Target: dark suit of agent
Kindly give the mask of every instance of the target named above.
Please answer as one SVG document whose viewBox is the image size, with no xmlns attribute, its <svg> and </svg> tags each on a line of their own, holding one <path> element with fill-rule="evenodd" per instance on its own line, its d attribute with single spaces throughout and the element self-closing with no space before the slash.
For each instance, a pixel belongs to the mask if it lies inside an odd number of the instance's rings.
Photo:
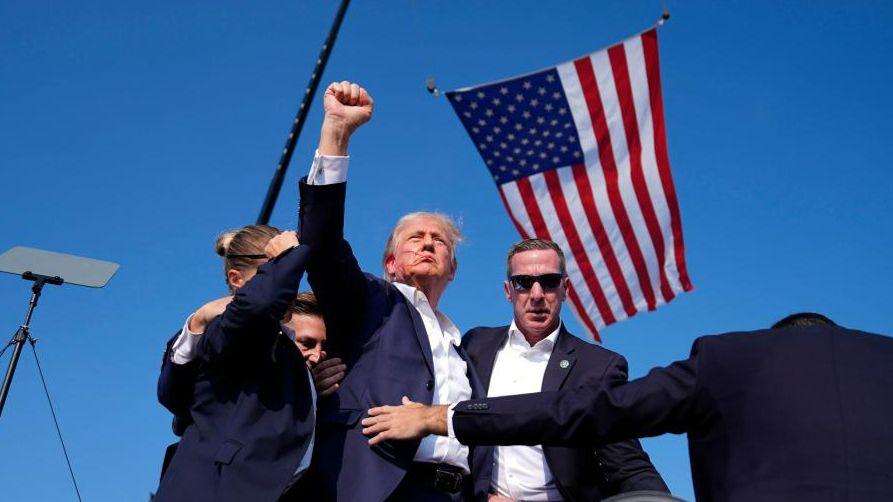
<svg viewBox="0 0 893 502">
<path fill-rule="evenodd" d="M 387 500 L 452 501 L 472 496 L 471 472 L 477 474 L 483 498 L 489 478 L 489 456 L 486 448 L 478 459 L 468 459 L 468 449 L 456 441 L 433 436 L 410 442 L 370 446 L 361 432 L 360 419 L 369 407 L 381 404 L 399 404 L 404 396 L 426 404 L 449 402 L 451 395 L 484 396 L 472 368 L 465 360 L 460 345 L 461 333 L 436 306 L 456 272 L 455 247 L 460 236 L 450 219 L 434 213 L 414 213 L 401 218 L 388 241 L 383 262 L 388 281 L 362 272 L 343 233 L 346 186 L 346 149 L 349 135 L 372 114 L 371 98 L 355 84 L 331 84 L 325 94 L 325 115 L 319 149 L 306 182 L 301 183 L 301 239 L 315 248 L 308 269 L 308 279 L 320 303 L 327 329 L 333 340 L 328 351 L 342 359 L 349 369 L 337 392 L 319 402 L 319 424 L 312 472 L 318 492 L 312 500 L 371 502 Z"/>
<path fill-rule="evenodd" d="M 498 398 L 458 404 L 452 421 L 456 436 L 465 444 L 530 444 L 569 445 L 592 444 L 667 433 L 687 433 L 695 494 L 698 501 L 793 501 L 893 500 L 893 371 L 893 338 L 821 324 L 793 317 L 788 327 L 703 337 L 695 340 L 690 357 L 618 387 L 591 386 L 571 391 Z"/>
<path fill-rule="evenodd" d="M 490 397 L 540 391 L 555 391 L 602 383 L 620 384 L 627 381 L 627 363 L 621 355 L 578 339 L 566 330 L 560 320 L 560 310 L 568 288 L 563 252 L 553 241 L 528 238 L 513 245 L 507 254 L 507 279 L 504 284 L 506 298 L 512 305 L 513 315 L 511 325 L 497 328 L 474 328 L 463 337 L 463 344 Z M 669 492 L 637 440 L 633 439 L 600 447 L 513 446 L 496 448 L 490 491 L 500 496 L 522 500 L 559 500 L 580 501 L 597 500 L 624 492 L 645 490 Z"/>
<path fill-rule="evenodd" d="M 309 251 L 305 244 L 281 252 L 271 261 L 257 268 L 257 273 L 238 288 L 232 301 L 221 316 L 214 318 L 196 341 L 190 364 L 197 363 L 198 368 L 193 378 L 178 379 L 176 373 L 163 370 L 159 385 L 159 400 L 180 417 L 186 404 L 191 423 L 186 426 L 180 443 L 161 481 L 156 501 L 274 501 L 279 499 L 308 461 L 315 420 L 310 376 L 298 348 L 280 329 L 280 323 L 296 296 Z"/>
<path fill-rule="evenodd" d="M 564 499 L 570 501 L 585 501 L 596 500 L 626 492 L 643 490 L 670 492 L 637 440 L 627 440 L 597 448 L 581 447 L 542 446 L 542 450 L 548 467 L 554 477 L 556 487 Z M 562 325 L 542 380 L 542 391 L 555 391 L 606 382 L 623 383 L 627 381 L 627 364 L 623 357 L 606 349 L 584 342 L 570 333 Z M 463 337 L 463 344 L 482 381 L 484 388 L 489 387 L 492 369 L 497 350 L 507 341 L 509 326 L 496 328 L 474 328 Z"/>
</svg>

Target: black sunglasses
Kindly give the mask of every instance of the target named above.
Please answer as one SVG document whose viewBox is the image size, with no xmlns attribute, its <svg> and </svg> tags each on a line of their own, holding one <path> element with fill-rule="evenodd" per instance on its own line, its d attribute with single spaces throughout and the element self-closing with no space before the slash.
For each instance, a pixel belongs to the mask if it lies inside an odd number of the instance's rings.
<svg viewBox="0 0 893 502">
<path fill-rule="evenodd" d="M 239 258 L 260 259 L 266 259 L 269 257 L 265 254 L 226 254 L 225 258 Z"/>
<path fill-rule="evenodd" d="M 536 276 L 530 275 L 515 275 L 508 277 L 514 289 L 521 292 L 530 290 L 535 283 L 539 283 L 543 290 L 550 291 L 554 290 L 559 287 L 565 274 L 557 273 L 550 273 Z"/>
</svg>

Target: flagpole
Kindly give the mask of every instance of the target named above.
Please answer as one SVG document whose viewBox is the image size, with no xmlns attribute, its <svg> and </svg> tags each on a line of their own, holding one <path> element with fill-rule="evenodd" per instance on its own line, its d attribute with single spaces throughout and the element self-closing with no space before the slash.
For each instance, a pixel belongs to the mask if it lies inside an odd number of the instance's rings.
<svg viewBox="0 0 893 502">
<path fill-rule="evenodd" d="M 332 50 L 349 4 L 351 0 L 342 0 L 330 30 L 325 40 L 311 76 L 310 82 L 305 90 L 303 98 L 289 134 L 286 143 L 270 184 L 257 221 L 258 225 L 268 223 L 280 191 L 299 136 L 309 111 L 314 96 Z"/>
</svg>

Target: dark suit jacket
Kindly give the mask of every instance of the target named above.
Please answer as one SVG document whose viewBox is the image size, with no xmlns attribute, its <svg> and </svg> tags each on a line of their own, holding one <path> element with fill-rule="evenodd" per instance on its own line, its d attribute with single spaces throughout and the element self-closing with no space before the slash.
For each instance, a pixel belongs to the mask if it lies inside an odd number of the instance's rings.
<svg viewBox="0 0 893 502">
<path fill-rule="evenodd" d="M 636 439 L 632 439 L 597 448 L 581 447 L 543 446 L 543 454 L 563 497 L 570 501 L 584 501 L 597 500 L 624 492 L 642 490 L 670 492 Z M 544 375 L 542 385 L 543 392 L 577 388 L 586 385 L 598 385 L 602 382 L 619 384 L 627 381 L 627 363 L 622 356 L 609 350 L 585 342 L 569 333 L 562 325 Z M 463 338 L 463 344 L 481 379 L 485 390 L 489 387 L 497 352 L 507 339 L 509 326 L 493 328 L 481 327 L 470 330 Z M 562 361 L 568 362 L 563 368 Z"/>
<path fill-rule="evenodd" d="M 343 238 L 343 220 L 346 184 L 311 186 L 301 182 L 301 241 L 311 245 L 314 250 L 307 272 L 309 281 L 318 299 L 331 340 L 326 351 L 344 359 L 348 371 L 337 392 L 319 402 L 319 424 L 314 452 L 314 476 L 321 492 L 316 497 L 320 500 L 375 502 L 386 499 L 403 479 L 419 445 L 419 441 L 387 443 L 371 448 L 359 422 L 369 408 L 387 404 L 399 404 L 403 395 L 422 403 L 431 404 L 434 396 L 434 380 L 433 359 L 426 331 L 417 310 L 393 285 L 361 271 L 349 245 Z M 490 476 L 491 454 L 489 449 L 469 461 L 479 495 L 485 498 Z M 481 397 L 486 395 L 469 363 L 468 374 L 474 396 Z"/>
<path fill-rule="evenodd" d="M 277 500 L 291 481 L 310 440 L 314 425 L 314 415 L 309 376 L 300 352 L 293 342 L 280 332 L 280 321 L 295 298 L 309 249 L 302 245 L 259 267 L 257 275 L 241 288 L 223 314 L 210 323 L 198 344 L 196 361 L 200 367 L 194 374 L 176 371 L 183 368 L 163 368 L 158 390 L 159 400 L 175 414 L 181 416 L 185 405 L 192 423 L 186 426 L 180 443 L 161 481 L 156 501 L 210 501 Z"/>
<path fill-rule="evenodd" d="M 470 401 L 457 405 L 453 425 L 460 441 L 473 444 L 590 444 L 665 433 L 687 433 L 695 494 L 699 501 L 790 501 L 893 500 L 893 377 L 893 338 L 834 327 L 801 327 L 704 337 L 695 341 L 690 358 L 652 371 L 646 376 L 619 387 L 591 386 L 571 392 L 557 392 L 488 399 L 469 409 Z"/>
</svg>

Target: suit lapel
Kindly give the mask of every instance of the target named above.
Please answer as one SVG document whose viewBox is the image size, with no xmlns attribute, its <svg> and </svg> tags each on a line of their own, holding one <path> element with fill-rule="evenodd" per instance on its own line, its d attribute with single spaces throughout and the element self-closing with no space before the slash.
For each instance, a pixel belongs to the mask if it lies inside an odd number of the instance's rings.
<svg viewBox="0 0 893 502">
<path fill-rule="evenodd" d="M 398 289 L 396 292 L 404 303 L 412 321 L 416 337 L 421 349 L 430 375 L 434 377 L 433 364 L 433 356 L 428 335 L 420 314 L 416 308 L 412 304 Z"/>
<path fill-rule="evenodd" d="M 543 378 L 542 391 L 559 391 L 573 369 L 576 363 L 575 348 L 573 345 L 572 335 L 562 325 L 550 358 Z"/>
<path fill-rule="evenodd" d="M 478 375 L 480 377 L 484 392 L 484 396 L 487 395 L 493 370 L 495 363 L 495 359 L 498 351 L 505 341 L 508 334 L 508 327 L 503 328 L 497 328 L 495 335 L 486 338 L 481 344 Z"/>
</svg>

